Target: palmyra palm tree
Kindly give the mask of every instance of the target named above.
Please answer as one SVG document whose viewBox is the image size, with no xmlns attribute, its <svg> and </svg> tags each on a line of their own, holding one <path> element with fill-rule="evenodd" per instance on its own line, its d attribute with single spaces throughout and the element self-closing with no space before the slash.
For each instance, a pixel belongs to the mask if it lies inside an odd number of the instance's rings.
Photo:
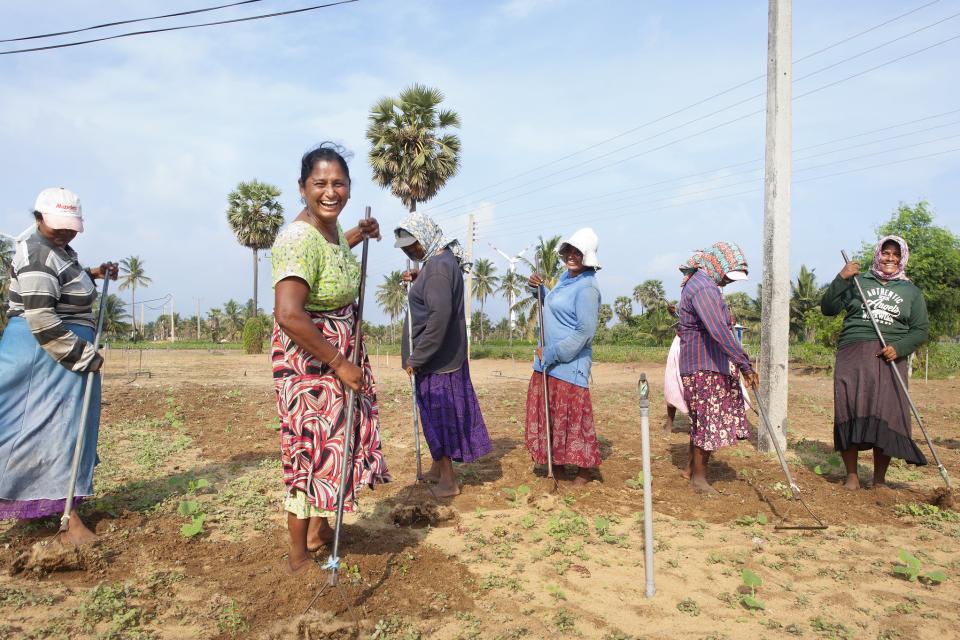
<svg viewBox="0 0 960 640">
<path fill-rule="evenodd" d="M 407 294 L 399 269 L 384 276 L 384 281 L 377 287 L 376 298 L 377 302 L 381 308 L 390 318 L 391 342 L 395 342 L 395 327 L 396 319 L 404 314 L 407 307 Z"/>
<path fill-rule="evenodd" d="M 255 179 L 249 182 L 240 182 L 235 190 L 228 195 L 227 219 L 239 243 L 253 250 L 253 316 L 258 314 L 258 251 L 270 248 L 284 222 L 282 205 L 276 199 L 282 194 L 278 187 Z"/>
<path fill-rule="evenodd" d="M 648 279 L 635 287 L 633 291 L 633 299 L 641 305 L 641 316 L 648 310 L 657 307 L 665 300 L 666 296 L 662 281 L 654 279 Z"/>
<path fill-rule="evenodd" d="M 472 296 L 479 301 L 481 317 L 483 317 L 484 311 L 484 307 L 486 299 L 495 292 L 500 280 L 498 276 L 494 275 L 497 269 L 496 267 L 490 260 L 481 258 L 474 262 L 472 270 Z M 484 333 L 483 324 L 481 321 L 480 326 L 480 340 L 484 341 Z"/>
<path fill-rule="evenodd" d="M 131 256 L 120 261 L 120 290 L 131 289 L 131 304 L 130 313 L 133 327 L 135 332 L 137 332 L 135 298 L 135 294 L 137 286 L 149 286 L 153 281 L 145 275 L 144 264 L 142 260 L 137 256 Z M 144 328 L 141 326 L 139 330 L 141 334 Z"/>
<path fill-rule="evenodd" d="M 382 187 L 389 187 L 392 193 L 412 212 L 416 210 L 417 203 L 426 201 L 433 197 L 459 169 L 460 141 L 455 134 L 444 132 L 449 128 L 459 128 L 460 122 L 458 114 L 451 110 L 438 108 L 444 97 L 439 90 L 415 84 L 401 92 L 397 98 L 385 97 L 374 105 L 369 116 L 369 126 L 365 135 L 372 145 L 368 157 L 375 182 Z"/>
</svg>

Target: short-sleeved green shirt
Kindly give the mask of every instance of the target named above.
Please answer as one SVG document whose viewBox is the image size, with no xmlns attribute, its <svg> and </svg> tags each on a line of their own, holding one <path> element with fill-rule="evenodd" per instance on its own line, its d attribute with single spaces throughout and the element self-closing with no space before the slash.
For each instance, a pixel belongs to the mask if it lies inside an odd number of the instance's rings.
<svg viewBox="0 0 960 640">
<path fill-rule="evenodd" d="M 301 221 L 294 221 L 279 233 L 272 248 L 272 279 L 274 287 L 281 280 L 288 277 L 296 277 L 305 281 L 310 289 L 304 306 L 306 311 L 327 311 L 340 308 L 355 300 L 359 292 L 360 270 L 358 260 L 351 250 L 341 227 L 337 226 L 339 245 L 332 244 L 311 224 Z"/>
</svg>

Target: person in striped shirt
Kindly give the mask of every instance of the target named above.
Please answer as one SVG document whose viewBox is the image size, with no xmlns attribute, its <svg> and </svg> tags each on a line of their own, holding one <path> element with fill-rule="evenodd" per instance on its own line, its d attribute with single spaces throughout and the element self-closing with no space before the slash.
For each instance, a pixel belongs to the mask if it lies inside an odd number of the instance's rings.
<svg viewBox="0 0 960 640">
<path fill-rule="evenodd" d="M 706 479 L 707 464 L 713 451 L 749 437 L 744 400 L 739 378 L 741 373 L 749 386 L 756 387 L 760 381 L 746 354 L 733 335 L 730 314 L 722 294 L 722 287 L 729 283 L 747 278 L 747 263 L 739 246 L 733 243 L 717 242 L 710 247 L 695 253 L 680 269 L 684 276 L 679 307 L 680 373 L 690 420 L 690 457 L 686 474 L 694 491 L 713 495 L 718 494 Z"/>
<path fill-rule="evenodd" d="M 74 447 L 77 439 L 85 373 L 99 371 L 104 359 L 94 349 L 95 318 L 92 309 L 96 296 L 95 278 L 117 278 L 117 265 L 109 261 L 93 268 L 83 268 L 69 243 L 83 230 L 82 208 L 76 195 L 62 187 L 42 190 L 34 205 L 35 231 L 18 241 L 9 274 L 10 286 L 8 312 L 9 321 L 0 340 L 0 520 L 39 518 L 63 512 Z M 76 491 L 79 498 L 91 495 L 99 420 L 100 392 L 99 375 L 95 378 Z M 73 510 L 64 541 L 80 545 L 97 539 Z"/>
</svg>

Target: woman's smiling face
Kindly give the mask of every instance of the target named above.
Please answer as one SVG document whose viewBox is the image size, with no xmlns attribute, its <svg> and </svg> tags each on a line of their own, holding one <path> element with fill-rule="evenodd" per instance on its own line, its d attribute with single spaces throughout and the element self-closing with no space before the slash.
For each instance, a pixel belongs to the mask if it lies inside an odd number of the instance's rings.
<svg viewBox="0 0 960 640">
<path fill-rule="evenodd" d="M 560 254 L 564 264 L 571 276 L 576 276 L 583 272 L 586 268 L 583 264 L 583 255 L 580 250 L 566 243 L 562 248 Z"/>
<path fill-rule="evenodd" d="M 315 164 L 311 173 L 300 187 L 300 192 L 309 213 L 319 221 L 334 224 L 350 197 L 350 179 L 337 161 L 321 160 Z"/>
<path fill-rule="evenodd" d="M 894 275 L 899 271 L 901 258 L 901 251 L 899 245 L 895 242 L 889 241 L 883 244 L 880 254 L 879 263 L 881 272 L 885 275 Z"/>
</svg>

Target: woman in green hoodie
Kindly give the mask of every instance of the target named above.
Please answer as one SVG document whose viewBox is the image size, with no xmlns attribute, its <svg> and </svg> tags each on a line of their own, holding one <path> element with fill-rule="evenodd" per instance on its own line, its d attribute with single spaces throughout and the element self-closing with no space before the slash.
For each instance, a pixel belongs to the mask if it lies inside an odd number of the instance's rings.
<svg viewBox="0 0 960 640">
<path fill-rule="evenodd" d="M 885 486 L 885 476 L 891 457 L 901 458 L 912 464 L 925 465 L 927 460 L 912 439 L 909 403 L 897 384 L 888 362 L 894 362 L 903 378 L 907 380 L 907 357 L 928 338 L 928 316 L 922 292 L 904 274 L 910 252 L 906 242 L 898 236 L 886 236 L 877 243 L 871 270 L 860 275 L 858 262 L 849 262 L 829 286 L 821 300 L 821 311 L 828 316 L 846 313 L 839 340 L 834 377 L 835 424 L 834 431 L 834 448 L 842 454 L 847 474 L 844 488 L 852 490 L 861 488 L 857 472 L 858 451 L 872 449 L 874 462 L 873 486 Z M 854 277 L 859 279 L 869 305 L 888 346 L 882 347 L 854 283 Z"/>
</svg>

